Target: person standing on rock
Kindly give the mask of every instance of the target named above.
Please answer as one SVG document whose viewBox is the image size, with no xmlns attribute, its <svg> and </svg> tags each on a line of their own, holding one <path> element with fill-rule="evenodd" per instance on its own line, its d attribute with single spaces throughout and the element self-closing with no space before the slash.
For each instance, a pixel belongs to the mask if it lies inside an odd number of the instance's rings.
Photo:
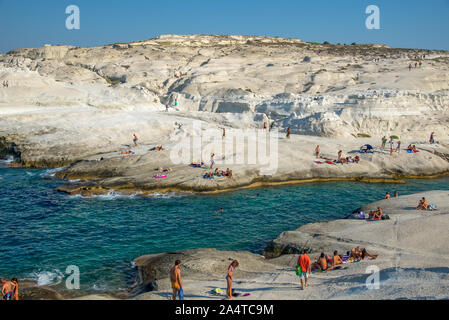
<svg viewBox="0 0 449 320">
<path fill-rule="evenodd" d="M 311 261 L 308 255 L 307 256 L 308 250 L 309 249 L 304 249 L 303 253 L 298 259 L 297 265 L 299 266 L 301 270 L 301 274 L 300 279 L 302 289 L 303 291 L 305 287 L 308 287 L 308 278 L 311 272 Z"/>
<path fill-rule="evenodd" d="M 232 299 L 233 298 L 232 293 L 232 288 L 233 276 L 235 269 L 236 268 L 240 265 L 239 264 L 237 260 L 234 260 L 229 266 L 227 272 L 226 278 L 227 284 L 226 298 L 228 299 Z"/>
<path fill-rule="evenodd" d="M 339 152 L 338 150 L 337 159 L 339 161 L 341 161 L 342 157 L 342 150 L 340 150 Z"/>
<path fill-rule="evenodd" d="M 12 278 L 11 281 L 6 281 L 2 279 L 2 287 L 1 292 L 3 300 L 18 300 L 18 282 L 17 278 Z"/>
<path fill-rule="evenodd" d="M 409 71 L 411 71 L 412 67 L 412 65 L 410 63 L 408 69 L 409 67 Z"/>
<path fill-rule="evenodd" d="M 137 147 L 137 143 L 138 139 L 136 135 L 137 134 L 133 134 L 133 142 L 136 147 Z"/>
<path fill-rule="evenodd" d="M 215 165 L 214 158 L 215 154 L 213 153 L 212 152 L 210 160 L 211 164 L 210 169 L 213 169 L 214 163 Z"/>
<path fill-rule="evenodd" d="M 223 131 L 222 138 L 225 138 L 226 134 L 225 128 L 223 128 Z"/>
<path fill-rule="evenodd" d="M 388 139 L 384 136 L 382 139 L 382 143 L 381 148 L 382 150 L 385 149 L 386 144 L 387 140 Z"/>
<path fill-rule="evenodd" d="M 430 144 L 434 144 L 434 134 L 436 133 L 432 132 L 430 136 L 429 141 Z"/>
<path fill-rule="evenodd" d="M 315 151 L 315 155 L 318 160 L 320 153 L 320 149 L 319 145 L 317 145 Z"/>
<path fill-rule="evenodd" d="M 291 131 L 290 127 L 288 127 L 286 136 L 289 140 L 290 138 Z"/>
<path fill-rule="evenodd" d="M 170 273 L 170 279 L 173 292 L 172 300 L 176 300 L 176 296 L 179 295 L 179 300 L 184 300 L 183 293 L 183 288 L 182 284 L 181 273 L 179 268 L 181 264 L 181 260 L 175 260 L 175 265 L 171 268 Z"/>
<path fill-rule="evenodd" d="M 401 141 L 399 141 L 398 140 L 397 145 L 396 151 L 399 153 L 400 153 Z"/>
<path fill-rule="evenodd" d="M 390 138 L 389 144 L 390 148 L 390 157 L 393 153 L 393 147 L 394 141 L 393 143 L 393 138 Z"/>
</svg>

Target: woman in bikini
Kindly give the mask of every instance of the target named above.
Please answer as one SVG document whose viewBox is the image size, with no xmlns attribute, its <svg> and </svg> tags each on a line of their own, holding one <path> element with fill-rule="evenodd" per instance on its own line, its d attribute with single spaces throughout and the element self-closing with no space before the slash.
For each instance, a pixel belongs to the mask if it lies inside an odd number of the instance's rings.
<svg viewBox="0 0 449 320">
<path fill-rule="evenodd" d="M 237 268 L 239 264 L 237 260 L 235 260 L 229 265 L 226 277 L 227 285 L 226 298 L 228 299 L 232 299 L 232 288 L 233 274 L 235 270 L 235 268 Z"/>
</svg>

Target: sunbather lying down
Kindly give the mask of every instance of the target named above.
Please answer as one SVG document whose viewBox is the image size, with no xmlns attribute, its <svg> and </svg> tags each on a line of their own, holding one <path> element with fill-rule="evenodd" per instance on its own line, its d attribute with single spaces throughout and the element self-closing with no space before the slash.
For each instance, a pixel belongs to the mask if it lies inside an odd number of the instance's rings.
<svg viewBox="0 0 449 320">
<path fill-rule="evenodd" d="M 424 196 L 419 202 L 418 207 L 417 205 L 417 210 L 428 210 L 429 206 L 428 202 L 426 200 Z"/>
<path fill-rule="evenodd" d="M 161 144 L 161 146 L 157 146 L 150 149 L 149 151 L 159 151 L 164 150 L 162 146 Z"/>
<path fill-rule="evenodd" d="M 351 259 L 358 260 L 362 260 L 366 257 L 371 257 L 369 258 L 375 259 L 379 256 L 377 255 L 370 254 L 365 250 L 367 249 L 363 248 L 355 247 L 357 248 L 353 248 L 349 254 Z"/>
<path fill-rule="evenodd" d="M 204 163 L 203 161 L 199 161 L 197 162 L 193 162 L 190 164 L 194 167 L 201 167 L 205 164 Z"/>
</svg>

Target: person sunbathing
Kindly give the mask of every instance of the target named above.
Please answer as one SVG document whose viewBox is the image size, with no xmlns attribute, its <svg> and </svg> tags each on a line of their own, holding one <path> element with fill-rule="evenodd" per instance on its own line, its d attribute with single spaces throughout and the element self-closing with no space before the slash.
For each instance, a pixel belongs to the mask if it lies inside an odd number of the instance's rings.
<svg viewBox="0 0 449 320">
<path fill-rule="evenodd" d="M 359 163 L 360 159 L 359 155 L 358 157 L 357 155 L 354 159 L 355 164 L 356 163 Z"/>
<path fill-rule="evenodd" d="M 343 264 L 343 262 L 342 258 L 338 255 L 338 251 L 334 251 L 334 255 L 332 259 L 332 267 L 334 267 L 338 265 Z"/>
<path fill-rule="evenodd" d="M 429 205 L 424 196 L 419 202 L 418 207 L 417 205 L 417 210 L 428 210 Z"/>
<path fill-rule="evenodd" d="M 369 257 L 373 259 L 375 259 L 379 256 L 377 255 L 376 255 L 368 253 L 366 249 L 364 248 L 362 248 L 360 253 L 362 254 L 360 255 L 362 260 L 366 258 L 364 257 Z"/>
<path fill-rule="evenodd" d="M 369 213 L 369 217 L 370 221 L 372 218 L 373 220 L 382 219 L 383 213 L 382 209 L 379 207 L 376 208 L 378 209 L 374 211 L 370 211 Z"/>
<path fill-rule="evenodd" d="M 312 266 L 311 270 L 319 269 L 322 271 L 324 271 L 328 269 L 328 262 L 329 257 L 323 253 L 322 252 L 320 256 L 317 260 Z"/>
<path fill-rule="evenodd" d="M 349 254 L 349 257 L 353 260 L 360 260 L 361 258 L 361 251 L 359 247 L 358 247 L 351 249 L 351 250 Z"/>
<path fill-rule="evenodd" d="M 379 255 L 369 254 L 365 248 L 361 248 L 357 247 L 351 250 L 350 257 L 354 259 L 355 260 L 362 260 L 366 257 L 371 257 L 369 258 L 376 259 L 378 256 Z"/>
</svg>

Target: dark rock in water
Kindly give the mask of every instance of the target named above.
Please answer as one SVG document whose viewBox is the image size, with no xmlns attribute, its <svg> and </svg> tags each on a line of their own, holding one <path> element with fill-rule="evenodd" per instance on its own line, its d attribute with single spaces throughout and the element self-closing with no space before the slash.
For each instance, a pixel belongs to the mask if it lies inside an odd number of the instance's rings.
<svg viewBox="0 0 449 320">
<path fill-rule="evenodd" d="M 310 254 L 313 250 L 307 246 L 302 246 L 294 244 L 286 244 L 286 245 L 278 243 L 271 241 L 266 247 L 263 252 L 263 255 L 268 259 L 270 259 L 278 257 L 282 255 L 291 254 L 299 254 L 303 253 L 304 249 L 308 249 Z"/>
<path fill-rule="evenodd" d="M 46 286 L 42 286 L 38 287 L 36 286 L 34 287 L 30 287 L 22 289 L 21 290 L 19 286 L 19 300 L 59 300 L 64 299 L 64 296 L 62 295 L 58 292 L 50 287 Z"/>
</svg>

